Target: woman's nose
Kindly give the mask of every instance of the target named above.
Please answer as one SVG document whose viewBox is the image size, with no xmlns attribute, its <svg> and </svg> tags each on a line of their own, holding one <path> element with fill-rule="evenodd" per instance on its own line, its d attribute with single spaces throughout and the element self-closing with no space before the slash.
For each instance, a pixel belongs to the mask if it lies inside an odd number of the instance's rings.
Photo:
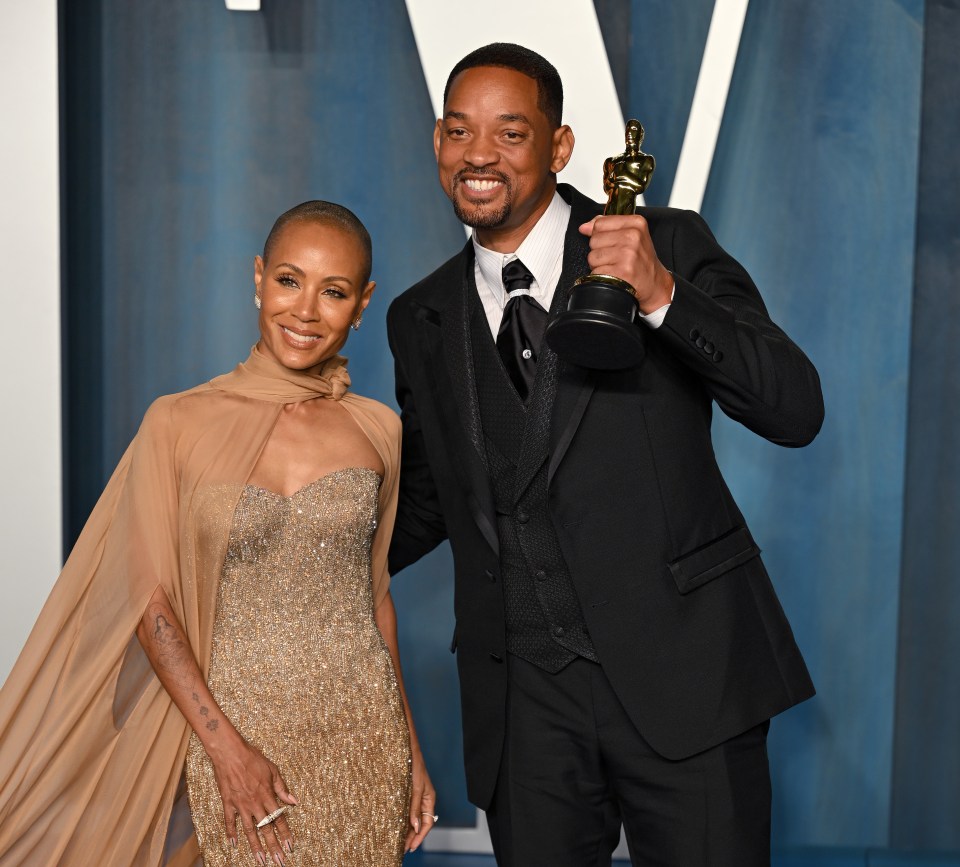
<svg viewBox="0 0 960 867">
<path fill-rule="evenodd" d="M 297 297 L 295 302 L 292 306 L 292 311 L 297 318 L 305 322 L 312 321 L 316 321 L 319 317 L 320 306 L 318 293 L 309 290 L 300 292 Z"/>
</svg>

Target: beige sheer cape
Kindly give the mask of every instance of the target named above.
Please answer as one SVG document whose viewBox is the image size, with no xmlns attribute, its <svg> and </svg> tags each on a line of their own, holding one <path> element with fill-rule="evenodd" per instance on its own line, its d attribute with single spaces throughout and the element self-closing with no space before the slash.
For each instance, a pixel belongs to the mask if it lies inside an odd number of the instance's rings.
<svg viewBox="0 0 960 867">
<path fill-rule="evenodd" d="M 117 866 L 200 863 L 181 778 L 190 728 L 153 673 L 134 633 L 155 587 L 163 586 L 185 630 L 204 674 L 208 674 L 217 587 L 235 505 L 284 404 L 323 396 L 339 400 L 380 454 L 385 468 L 372 560 L 375 604 L 384 598 L 388 587 L 386 556 L 396 510 L 400 429 L 396 413 L 380 403 L 348 393 L 349 379 L 342 358 L 331 359 L 315 371 L 292 372 L 263 356 L 256 348 L 234 371 L 188 391 L 158 399 L 147 411 L 140 429 L 105 488 L 0 695 L 0 865 L 115 865 Z M 221 521 L 198 521 L 198 511 L 212 501 L 220 504 Z"/>
</svg>

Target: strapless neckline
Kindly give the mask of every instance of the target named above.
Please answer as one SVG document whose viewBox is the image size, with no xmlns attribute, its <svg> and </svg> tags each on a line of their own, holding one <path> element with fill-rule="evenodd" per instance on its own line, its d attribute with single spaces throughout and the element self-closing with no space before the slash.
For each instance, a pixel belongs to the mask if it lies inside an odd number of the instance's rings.
<svg viewBox="0 0 960 867">
<path fill-rule="evenodd" d="M 304 494 L 320 484 L 337 476 L 350 472 L 368 473 L 374 476 L 378 483 L 382 482 L 382 476 L 375 470 L 369 467 L 355 466 L 357 467 L 344 467 L 325 474 L 301 487 L 289 495 L 285 495 L 267 488 L 249 483 L 244 486 L 245 490 L 251 490 L 283 500 L 291 500 Z"/>
</svg>

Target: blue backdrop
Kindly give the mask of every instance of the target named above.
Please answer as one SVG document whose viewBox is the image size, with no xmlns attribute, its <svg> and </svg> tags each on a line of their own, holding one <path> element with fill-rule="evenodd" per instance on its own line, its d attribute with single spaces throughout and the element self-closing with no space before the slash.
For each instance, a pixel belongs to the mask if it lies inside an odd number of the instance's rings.
<svg viewBox="0 0 960 867">
<path fill-rule="evenodd" d="M 813 0 L 751 4 L 702 212 L 723 244 L 751 270 L 775 319 L 807 350 L 822 374 L 828 417 L 819 439 L 805 451 L 778 450 L 722 419 L 716 425 L 717 453 L 753 529 L 816 681 L 819 696 L 775 721 L 771 736 L 777 846 L 842 847 L 859 864 L 868 849 L 960 849 L 960 696 L 956 687 L 959 545 L 956 536 L 960 465 L 955 453 L 960 307 L 954 288 L 958 246 L 957 8 L 951 0 Z M 382 318 L 389 300 L 452 254 L 465 239 L 436 180 L 431 136 L 433 115 L 403 0 L 268 0 L 259 15 L 229 13 L 219 0 L 64 0 L 61 10 L 63 75 L 66 503 L 68 545 L 151 400 L 231 368 L 255 341 L 252 262 L 275 215 L 306 198 L 329 198 L 355 209 L 374 236 L 376 293 L 362 330 L 347 345 L 356 390 L 392 403 L 392 370 Z M 656 205 L 668 200 L 713 4 L 709 0 L 595 0 L 624 114 L 642 118 L 659 167 L 646 199 Z M 455 670 L 446 648 L 453 622 L 449 556 L 443 549 L 395 580 L 408 684 L 446 822 L 473 824 L 462 781 Z"/>
</svg>

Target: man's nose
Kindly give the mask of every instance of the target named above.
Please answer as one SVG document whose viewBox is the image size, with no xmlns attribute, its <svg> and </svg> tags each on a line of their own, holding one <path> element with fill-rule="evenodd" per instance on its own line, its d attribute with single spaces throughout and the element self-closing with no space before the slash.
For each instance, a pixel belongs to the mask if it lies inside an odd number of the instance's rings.
<svg viewBox="0 0 960 867">
<path fill-rule="evenodd" d="M 498 161 L 499 154 L 492 142 L 488 137 L 477 136 L 470 141 L 463 154 L 465 162 L 475 166 L 488 166 Z"/>
</svg>

